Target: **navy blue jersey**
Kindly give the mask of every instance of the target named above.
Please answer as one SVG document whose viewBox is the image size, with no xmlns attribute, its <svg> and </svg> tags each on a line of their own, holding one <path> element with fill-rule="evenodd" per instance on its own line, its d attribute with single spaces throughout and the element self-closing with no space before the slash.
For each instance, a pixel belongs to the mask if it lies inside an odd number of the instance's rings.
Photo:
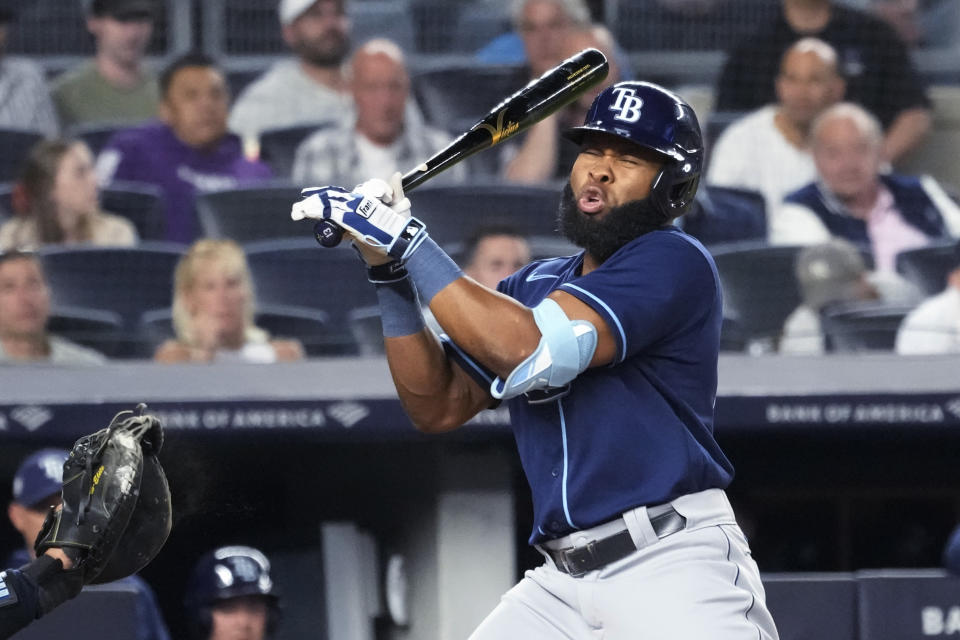
<svg viewBox="0 0 960 640">
<path fill-rule="evenodd" d="M 575 296 L 601 314 L 615 338 L 618 352 L 612 365 L 587 369 L 565 388 L 509 399 L 511 418 L 521 460 L 534 497 L 534 529 L 529 542 L 536 543 L 600 524 L 634 507 L 662 503 L 687 493 L 728 486 L 734 470 L 713 437 L 713 414 L 717 382 L 717 363 L 723 303 L 718 276 L 711 256 L 695 239 L 672 227 L 642 235 L 621 248 L 601 266 L 585 276 L 579 275 L 584 254 L 535 262 L 502 281 L 497 289 L 531 308 L 557 288 Z M 489 382 L 472 363 L 464 363 L 478 381 Z"/>
</svg>

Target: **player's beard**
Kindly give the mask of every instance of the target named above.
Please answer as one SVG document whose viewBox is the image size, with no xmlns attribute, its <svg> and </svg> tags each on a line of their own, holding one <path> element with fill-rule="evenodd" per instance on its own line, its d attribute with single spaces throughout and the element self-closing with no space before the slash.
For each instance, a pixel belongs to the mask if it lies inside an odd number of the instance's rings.
<svg viewBox="0 0 960 640">
<path fill-rule="evenodd" d="M 604 262 L 620 248 L 639 236 L 665 226 L 662 215 L 655 211 L 648 198 L 633 201 L 612 208 L 601 218 L 596 218 L 583 213 L 579 209 L 570 184 L 568 181 L 563 189 L 558 214 L 558 224 L 560 232 L 574 244 L 583 248 L 600 263 Z"/>
</svg>

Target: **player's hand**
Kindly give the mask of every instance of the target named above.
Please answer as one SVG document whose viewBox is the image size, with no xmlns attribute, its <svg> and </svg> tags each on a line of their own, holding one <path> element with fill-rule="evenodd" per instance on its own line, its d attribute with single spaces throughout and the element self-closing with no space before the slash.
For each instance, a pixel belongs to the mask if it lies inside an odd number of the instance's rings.
<svg viewBox="0 0 960 640">
<path fill-rule="evenodd" d="M 356 186 L 353 191 L 356 193 L 360 193 L 366 197 L 378 199 L 399 214 L 410 217 L 411 204 L 409 199 L 405 197 L 402 184 L 402 176 L 401 172 L 395 172 L 388 181 L 377 178 L 371 179 Z"/>
<path fill-rule="evenodd" d="M 367 197 L 360 193 L 349 192 L 339 187 L 306 188 L 302 192 L 302 200 L 293 205 L 291 216 L 295 221 L 310 218 L 316 220 L 329 220 L 337 224 L 353 235 L 355 239 L 380 253 L 402 262 L 428 237 L 424 224 L 416 218 L 396 212 L 377 198 Z"/>
</svg>

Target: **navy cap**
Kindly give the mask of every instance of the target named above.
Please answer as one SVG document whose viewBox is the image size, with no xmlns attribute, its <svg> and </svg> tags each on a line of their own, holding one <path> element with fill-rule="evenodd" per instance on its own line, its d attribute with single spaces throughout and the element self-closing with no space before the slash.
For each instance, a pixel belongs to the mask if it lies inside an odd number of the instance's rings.
<svg viewBox="0 0 960 640">
<path fill-rule="evenodd" d="M 34 507 L 39 506 L 45 509 L 49 505 L 40 505 L 41 501 L 50 496 L 61 492 L 62 486 L 63 465 L 69 454 L 68 450 L 50 448 L 37 451 L 26 458 L 16 471 L 13 482 L 13 501 L 27 507 Z"/>
</svg>

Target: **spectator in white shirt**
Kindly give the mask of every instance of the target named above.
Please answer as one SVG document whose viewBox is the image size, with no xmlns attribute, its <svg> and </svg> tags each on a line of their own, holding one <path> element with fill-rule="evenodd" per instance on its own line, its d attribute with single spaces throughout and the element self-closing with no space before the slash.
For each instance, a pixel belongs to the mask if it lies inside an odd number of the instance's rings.
<svg viewBox="0 0 960 640">
<path fill-rule="evenodd" d="M 899 354 L 929 354 L 960 353 L 960 242 L 955 249 L 955 268 L 947 275 L 947 285 L 944 291 L 925 300 L 904 319 L 898 331 L 895 349 Z"/>
<path fill-rule="evenodd" d="M 777 103 L 765 106 L 732 123 L 720 136 L 712 151 L 706 179 L 708 184 L 741 188 L 761 192 L 765 197 L 769 227 L 773 226 L 773 218 L 784 195 L 811 181 L 816 173 L 808 144 L 808 135 L 812 122 L 824 109 L 842 99 L 846 85 L 838 71 L 836 53 L 830 45 L 816 38 L 804 38 L 791 46 L 784 55 L 776 82 Z"/>
<path fill-rule="evenodd" d="M 266 72 L 240 93 L 231 111 L 229 122 L 230 129 L 244 138 L 246 142 L 257 139 L 263 130 L 335 121 L 351 122 L 352 118 L 352 105 L 342 67 L 350 48 L 349 23 L 345 8 L 346 0 L 280 0 L 278 11 L 284 41 L 296 56 L 278 61 Z"/>
</svg>

